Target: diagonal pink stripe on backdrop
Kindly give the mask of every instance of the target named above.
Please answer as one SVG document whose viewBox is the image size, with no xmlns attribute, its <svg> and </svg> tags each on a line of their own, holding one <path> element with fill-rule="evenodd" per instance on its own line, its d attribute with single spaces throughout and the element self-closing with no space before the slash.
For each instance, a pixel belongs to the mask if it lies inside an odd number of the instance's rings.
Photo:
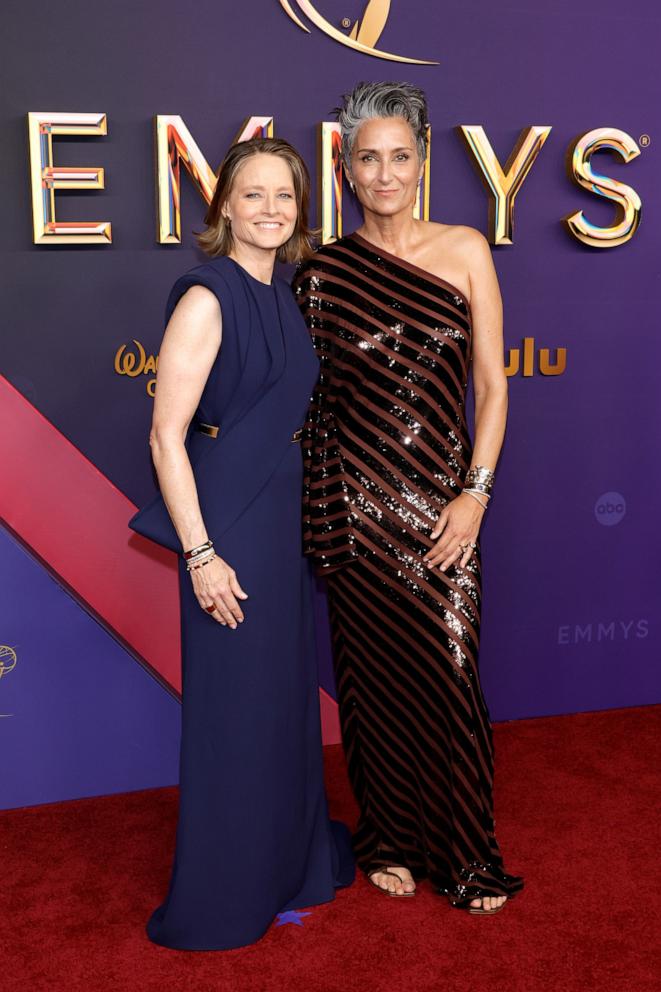
<svg viewBox="0 0 661 992">
<path fill-rule="evenodd" d="M 181 687 L 179 609 L 175 555 L 128 530 L 127 523 L 137 507 L 102 473 L 9 382 L 0 375 L 0 463 L 3 467 L 3 484 L 0 488 L 0 516 L 27 546 L 150 668 L 157 678 L 180 694 Z M 340 739 L 337 704 L 322 688 L 320 697 L 324 743 L 337 743 Z"/>
<path fill-rule="evenodd" d="M 133 503 L 4 378 L 0 376 L 0 416 L 5 429 L 0 434 L 0 459 L 5 475 L 0 493 L 0 512 L 10 527 L 60 578 L 170 686 L 181 691 L 179 611 L 176 578 L 176 555 L 130 532 L 126 524 L 135 511 Z"/>
</svg>

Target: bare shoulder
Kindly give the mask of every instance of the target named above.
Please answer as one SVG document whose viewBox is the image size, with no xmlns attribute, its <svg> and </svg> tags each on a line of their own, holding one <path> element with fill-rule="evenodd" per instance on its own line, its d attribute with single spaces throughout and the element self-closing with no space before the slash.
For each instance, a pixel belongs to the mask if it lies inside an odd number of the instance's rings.
<svg viewBox="0 0 661 992">
<path fill-rule="evenodd" d="M 447 248 L 451 248 L 459 254 L 467 257 L 484 255 L 485 253 L 490 254 L 491 250 L 488 240 L 478 229 L 465 225 L 440 225 L 443 229 L 438 236 L 444 239 Z"/>
<path fill-rule="evenodd" d="M 175 309 L 180 314 L 202 318 L 217 316 L 220 312 L 220 304 L 215 294 L 208 288 L 198 283 L 189 287 L 180 298 Z"/>
<path fill-rule="evenodd" d="M 452 225 L 433 222 L 421 222 L 420 235 L 424 240 L 424 246 L 418 256 L 423 267 L 457 287 L 467 300 L 471 298 L 474 280 L 488 274 L 493 267 L 490 247 L 486 238 L 477 229 L 464 225 Z"/>
<path fill-rule="evenodd" d="M 203 356 L 207 349 L 217 350 L 220 344 L 223 328 L 221 308 L 218 299 L 211 290 L 200 284 L 193 284 L 182 294 L 172 312 L 165 331 L 162 350 L 176 349 L 186 354 L 196 352 Z"/>
<path fill-rule="evenodd" d="M 456 263 L 469 269 L 492 257 L 489 243 L 485 236 L 477 229 L 466 225 L 452 225 L 428 221 L 424 222 L 424 233 L 427 252 L 442 252 L 443 257 L 447 259 L 453 259 Z"/>
</svg>

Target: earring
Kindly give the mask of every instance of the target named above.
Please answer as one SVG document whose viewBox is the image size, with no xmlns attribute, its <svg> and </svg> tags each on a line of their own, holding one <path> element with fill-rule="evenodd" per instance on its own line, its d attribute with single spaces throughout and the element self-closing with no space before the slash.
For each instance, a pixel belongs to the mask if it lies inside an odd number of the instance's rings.
<svg viewBox="0 0 661 992">
<path fill-rule="evenodd" d="M 355 187 L 354 183 L 350 178 L 349 183 L 349 185 L 352 192 L 353 193 L 355 193 Z"/>
</svg>

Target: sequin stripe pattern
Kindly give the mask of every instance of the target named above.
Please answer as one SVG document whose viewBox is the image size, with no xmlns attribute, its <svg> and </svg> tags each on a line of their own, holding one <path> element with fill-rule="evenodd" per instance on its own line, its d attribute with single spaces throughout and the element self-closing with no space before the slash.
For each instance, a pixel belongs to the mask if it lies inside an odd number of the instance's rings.
<svg viewBox="0 0 661 992">
<path fill-rule="evenodd" d="M 385 507 L 388 515 L 407 516 L 416 527 L 429 530 L 441 509 L 460 489 L 472 455 L 464 408 L 471 345 L 469 307 L 454 290 L 383 259 L 350 236 L 322 249 L 298 271 L 294 287 L 320 361 L 321 371 L 303 438 L 305 473 L 305 548 L 327 570 L 354 560 L 357 521 L 352 509 L 357 505 L 377 519 Z M 399 494 L 395 504 L 378 485 L 381 479 L 392 482 Z M 365 486 L 372 488 L 374 499 L 365 499 Z"/>
<path fill-rule="evenodd" d="M 410 597 L 398 592 L 397 577 L 386 571 L 376 555 L 365 554 L 351 567 L 333 572 L 328 579 L 330 610 L 340 716 L 351 781 L 361 812 L 353 843 L 357 860 L 365 872 L 381 864 L 407 865 L 416 879 L 428 878 L 437 889 L 458 904 L 486 895 L 514 895 L 521 887 L 521 879 L 506 874 L 495 834 L 492 804 L 493 758 L 491 730 L 476 670 L 470 666 L 460 677 L 443 636 L 416 608 Z"/>
<path fill-rule="evenodd" d="M 357 555 L 349 503 L 348 489 L 338 442 L 336 424 L 332 413 L 333 401 L 332 388 L 334 369 L 332 335 L 315 333 L 308 305 L 314 310 L 314 297 L 305 295 L 304 287 L 315 289 L 316 276 L 306 279 L 300 269 L 294 285 L 298 300 L 311 332 L 320 367 L 320 374 L 312 396 L 301 440 L 304 474 L 303 511 L 303 548 L 305 553 L 313 555 L 318 566 L 327 570 L 339 567 L 355 559 Z"/>
<path fill-rule="evenodd" d="M 466 569 L 428 570 L 422 561 L 437 514 L 459 492 L 472 455 L 465 417 L 465 397 L 471 352 L 471 307 L 451 284 L 374 248 L 355 235 L 320 249 L 297 273 L 295 290 L 322 366 L 305 434 L 305 546 L 327 572 L 341 721 L 352 783 L 362 811 L 354 845 L 360 866 L 367 871 L 379 864 L 406 864 L 418 878 L 428 877 L 457 904 L 477 895 L 514 894 L 522 880 L 505 875 L 494 832 L 492 804 L 493 760 L 490 725 L 477 670 L 481 599 L 480 548 Z"/>
</svg>

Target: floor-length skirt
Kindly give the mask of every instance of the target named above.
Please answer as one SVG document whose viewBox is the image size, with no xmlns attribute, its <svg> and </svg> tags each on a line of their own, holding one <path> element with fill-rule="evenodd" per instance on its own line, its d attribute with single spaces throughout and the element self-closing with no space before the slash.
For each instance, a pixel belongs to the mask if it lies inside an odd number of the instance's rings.
<svg viewBox="0 0 661 992">
<path fill-rule="evenodd" d="M 368 872 L 381 865 L 406 865 L 416 879 L 429 878 L 434 886 L 457 902 L 483 895 L 513 895 L 521 886 L 521 880 L 505 874 L 495 834 L 492 801 L 493 779 L 493 748 L 491 728 L 475 662 L 479 630 L 479 604 L 470 598 L 479 590 L 479 557 L 475 557 L 467 570 L 448 576 L 435 568 L 423 579 L 396 566 L 386 553 L 362 544 L 359 560 L 327 577 L 341 724 L 351 780 L 361 811 L 353 846 L 359 866 Z"/>
<path fill-rule="evenodd" d="M 262 936 L 278 912 L 331 901 L 336 887 L 351 883 L 353 871 L 348 832 L 342 824 L 329 822 L 324 789 L 317 671 L 309 564 L 301 553 L 300 506 L 294 497 L 300 489 L 301 467 L 300 445 L 293 444 L 275 474 L 241 520 L 223 539 L 222 556 L 234 569 L 249 598 L 242 603 L 246 620 L 235 630 L 219 625 L 200 608 L 184 564 L 180 563 L 183 671 L 180 803 L 174 863 L 167 897 L 148 922 L 147 933 L 154 942 L 178 949 L 198 950 L 227 949 L 252 943 Z"/>
</svg>

